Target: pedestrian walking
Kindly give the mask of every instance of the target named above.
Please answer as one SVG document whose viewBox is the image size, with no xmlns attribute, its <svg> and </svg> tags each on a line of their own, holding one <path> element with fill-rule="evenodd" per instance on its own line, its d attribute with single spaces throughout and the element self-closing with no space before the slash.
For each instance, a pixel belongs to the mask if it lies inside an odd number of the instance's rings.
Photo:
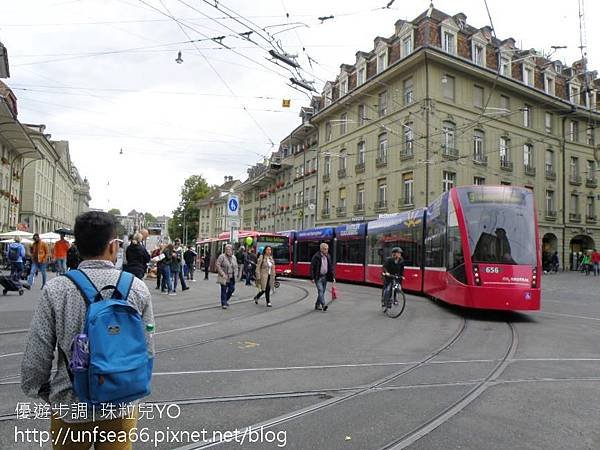
<svg viewBox="0 0 600 450">
<path fill-rule="evenodd" d="M 38 233 L 34 233 L 33 238 L 34 242 L 31 246 L 31 251 L 32 265 L 31 272 L 28 279 L 28 285 L 32 288 L 34 284 L 35 278 L 38 272 L 41 272 L 42 278 L 42 284 L 41 288 L 43 289 L 46 283 L 46 272 L 49 253 L 48 245 L 40 238 Z"/>
<path fill-rule="evenodd" d="M 195 281 L 194 276 L 195 267 L 197 255 L 197 253 L 192 245 L 189 245 L 187 250 L 184 252 L 183 256 L 187 270 L 187 279 L 194 282 Z"/>
<path fill-rule="evenodd" d="M 65 238 L 65 234 L 60 232 L 60 239 L 54 244 L 54 248 L 53 250 L 57 273 L 61 275 L 67 272 L 67 257 L 70 246 L 69 242 Z"/>
<path fill-rule="evenodd" d="M 600 276 L 600 252 L 596 249 L 594 249 L 591 255 L 591 263 L 593 267 L 594 275 L 595 276 Z"/>
<path fill-rule="evenodd" d="M 246 250 L 244 246 L 241 246 L 239 250 L 236 254 L 236 258 L 238 266 L 238 272 L 237 277 L 239 281 L 241 281 L 243 277 L 244 273 L 246 254 Z"/>
<path fill-rule="evenodd" d="M 228 303 L 235 289 L 235 285 L 236 275 L 238 268 L 236 259 L 233 255 L 233 248 L 231 244 L 226 244 L 224 253 L 217 258 L 216 265 L 218 274 L 217 283 L 220 284 L 220 291 L 221 305 L 223 309 L 227 309 L 230 305 Z"/>
<path fill-rule="evenodd" d="M 176 239 L 174 247 L 174 253 L 176 257 L 178 265 L 178 270 L 176 274 L 180 282 L 182 287 L 182 291 L 188 290 L 189 288 L 185 282 L 183 271 L 183 267 L 184 261 L 183 256 L 184 250 L 180 239 Z M 175 280 L 174 285 L 175 290 L 177 284 Z M 173 265 L 172 268 L 173 270 Z"/>
<path fill-rule="evenodd" d="M 246 281 L 245 285 L 250 286 L 253 279 L 255 279 L 255 274 L 257 263 L 257 258 L 254 247 L 250 247 L 246 255 L 246 259 L 245 263 L 246 265 L 245 269 Z"/>
<path fill-rule="evenodd" d="M 559 262 L 558 252 L 556 251 L 555 251 L 552 256 L 551 259 L 550 264 L 551 262 L 551 271 L 553 271 L 556 273 L 558 273 L 560 265 Z"/>
<path fill-rule="evenodd" d="M 21 279 L 24 269 L 24 260 L 26 255 L 26 251 L 24 246 L 21 242 L 21 238 L 17 236 L 14 238 L 14 242 L 9 244 L 7 252 L 7 258 L 10 264 L 10 271 L 11 269 L 10 277 L 13 282 L 18 283 L 18 286 L 21 286 Z"/>
<path fill-rule="evenodd" d="M 263 254 L 258 260 L 256 267 L 256 283 L 260 291 L 254 298 L 256 305 L 260 297 L 265 293 L 266 304 L 267 308 L 272 306 L 270 299 L 271 290 L 275 280 L 276 268 L 272 253 L 272 249 L 270 246 L 266 246 Z"/>
<path fill-rule="evenodd" d="M 96 377 L 101 382 L 89 385 L 90 392 L 102 398 L 109 389 L 124 395 L 140 387 L 140 380 L 149 382 L 154 348 L 147 331 L 154 323 L 151 298 L 145 283 L 126 274 L 122 274 L 114 266 L 119 249 L 119 241 L 116 237 L 117 224 L 115 218 L 107 213 L 93 211 L 77 216 L 74 228 L 75 235 L 83 261 L 78 268 L 92 281 L 88 288 L 102 288 L 98 294 L 106 299 L 114 296 L 115 286 L 129 284 L 125 298 L 132 316 L 139 317 L 137 335 L 130 334 L 124 321 L 120 327 L 109 327 L 105 335 L 93 333 L 93 338 L 101 341 L 86 356 L 85 349 L 90 349 L 83 329 L 88 308 L 76 283 L 66 276 L 56 277 L 48 282 L 34 313 L 21 365 L 21 388 L 26 395 L 49 404 L 52 412 L 50 419 L 51 436 L 61 436 L 54 444 L 54 449 L 87 449 L 95 444 L 95 448 L 111 448 L 132 449 L 130 439 L 137 421 L 135 404 L 116 405 L 112 408 L 86 406 L 80 408 L 83 400 L 76 392 L 82 393 L 82 385 L 74 386 L 71 377 L 86 376 L 93 357 L 97 357 L 99 351 L 111 351 L 116 363 L 121 364 L 129 355 L 137 361 L 146 356 L 143 368 L 135 371 L 136 379 L 125 380 L 116 372 L 112 362 L 102 366 L 105 375 Z M 122 341 L 126 338 L 130 340 L 123 345 L 104 343 L 102 339 Z M 124 439 L 111 443 L 106 441 L 109 432 Z M 141 398 L 133 393 L 131 399 Z M 141 334 L 141 343 L 136 339 Z M 118 329 L 111 335 L 112 328 Z M 52 368 L 56 364 L 56 374 Z"/>
<path fill-rule="evenodd" d="M 209 274 L 211 258 L 211 254 L 209 250 L 205 253 L 204 260 L 204 271 L 205 275 L 204 280 L 208 280 L 209 278 Z"/>
<path fill-rule="evenodd" d="M 139 279 L 143 279 L 151 258 L 148 252 L 142 243 L 143 237 L 141 233 L 135 233 L 129 245 L 126 250 L 126 254 L 127 264 L 123 270 L 131 273 Z"/>
<path fill-rule="evenodd" d="M 161 262 L 162 276 L 161 292 L 165 292 L 166 289 L 167 294 L 172 296 L 176 295 L 173 285 L 171 265 L 174 257 L 173 244 L 168 244 L 163 251 L 164 257 Z"/>
<path fill-rule="evenodd" d="M 328 281 L 335 283 L 335 272 L 331 257 L 328 252 L 328 244 L 321 242 L 319 251 L 312 256 L 311 263 L 311 281 L 316 285 L 317 291 L 317 299 L 315 305 L 315 310 L 327 311 L 328 307 L 325 302 L 326 286 Z"/>
<path fill-rule="evenodd" d="M 590 251 L 586 251 L 583 256 L 582 260 L 581 261 L 581 271 L 585 273 L 587 277 L 590 273 L 591 263 L 591 255 Z"/>
</svg>

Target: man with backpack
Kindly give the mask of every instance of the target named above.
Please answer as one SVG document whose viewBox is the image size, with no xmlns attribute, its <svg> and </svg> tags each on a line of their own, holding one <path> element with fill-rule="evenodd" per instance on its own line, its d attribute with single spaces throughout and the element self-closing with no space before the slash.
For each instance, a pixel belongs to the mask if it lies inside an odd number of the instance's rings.
<svg viewBox="0 0 600 450">
<path fill-rule="evenodd" d="M 24 268 L 24 259 L 26 255 L 26 251 L 24 246 L 21 242 L 21 238 L 17 236 L 14 239 L 15 242 L 9 244 L 7 252 L 7 258 L 10 264 L 11 272 L 10 276 L 11 280 L 15 281 L 20 283 L 21 278 Z"/>
<path fill-rule="evenodd" d="M 82 261 L 78 269 L 50 280 L 43 291 L 31 323 L 21 369 L 21 386 L 26 395 L 46 401 L 52 407 L 51 430 L 53 436 L 64 436 L 66 441 L 54 443 L 54 449 L 88 448 L 109 431 L 114 431 L 131 438 L 130 432 L 137 423 L 135 401 L 149 394 L 154 350 L 152 339 L 154 324 L 151 297 L 146 284 L 129 273 L 116 270 L 114 265 L 119 251 L 120 240 L 116 238 L 116 222 L 113 216 L 104 212 L 90 211 L 77 217 L 74 232 Z M 53 359 L 56 350 L 57 358 L 57 373 L 52 375 Z M 118 448 L 131 449 L 130 443 L 120 443 Z M 87 404 L 87 408 L 77 407 L 82 403 Z M 119 405 L 131 405 L 123 409 Z"/>
</svg>

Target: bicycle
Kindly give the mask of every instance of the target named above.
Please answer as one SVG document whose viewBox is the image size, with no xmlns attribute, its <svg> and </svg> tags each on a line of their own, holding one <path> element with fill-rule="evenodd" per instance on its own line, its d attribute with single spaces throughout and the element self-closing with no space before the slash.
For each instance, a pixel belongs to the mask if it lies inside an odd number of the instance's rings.
<svg viewBox="0 0 600 450">
<path fill-rule="evenodd" d="M 404 311 L 406 303 L 406 298 L 401 286 L 401 278 L 394 275 L 387 275 L 387 277 L 392 279 L 391 294 L 388 299 L 384 299 L 385 291 L 382 290 L 382 299 L 381 303 L 382 307 L 382 312 L 388 316 L 388 317 L 395 318 L 399 317 Z"/>
</svg>

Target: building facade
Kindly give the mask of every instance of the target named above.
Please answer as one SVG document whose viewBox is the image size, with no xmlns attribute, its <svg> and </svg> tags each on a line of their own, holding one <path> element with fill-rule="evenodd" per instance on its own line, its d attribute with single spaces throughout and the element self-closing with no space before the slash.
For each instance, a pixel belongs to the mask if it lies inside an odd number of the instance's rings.
<svg viewBox="0 0 600 450">
<path fill-rule="evenodd" d="M 248 179 L 237 188 L 243 195 L 242 228 L 271 232 L 315 227 L 318 204 L 318 128 L 310 123 L 314 110 L 312 106 L 301 109 L 300 116 L 303 122 L 281 141 L 278 151 L 272 154 L 270 159 L 256 165 L 248 170 Z"/>
<path fill-rule="evenodd" d="M 600 228 L 597 221 L 598 203 L 597 173 L 600 151 L 598 146 L 599 98 L 596 93 L 600 86 L 594 72 L 585 71 L 585 60 L 569 66 L 547 59 L 533 51 L 517 49 L 513 38 L 501 40 L 494 37 L 489 27 L 475 28 L 467 24 L 464 13 L 451 16 L 431 8 L 412 21 L 397 21 L 393 36 L 376 38 L 371 52 L 357 52 L 354 65 L 343 64 L 338 79 L 325 85 L 318 109 L 311 121 L 319 131 L 319 194 L 317 225 L 331 225 L 358 220 L 370 220 L 386 214 L 425 206 L 452 186 L 478 184 L 511 184 L 529 187 L 535 192 L 540 232 L 545 251 L 558 251 L 566 261 L 570 252 L 600 246 Z"/>
<path fill-rule="evenodd" d="M 1 160 L 0 173 L 0 229 L 4 231 L 13 230 L 19 227 L 19 215 L 22 201 L 21 192 L 21 185 L 23 178 L 23 167 L 27 158 L 40 158 L 41 154 L 27 132 L 25 127 L 17 120 L 17 100 L 13 92 L 0 80 L 0 156 Z M 7 74 L 8 68 L 7 61 L 5 61 L 6 70 L 3 74 Z M 25 228 L 24 224 L 19 228 Z"/>
<path fill-rule="evenodd" d="M 26 125 L 28 134 L 41 154 L 39 159 L 25 158 L 21 171 L 21 196 L 20 221 L 30 232 L 43 233 L 62 228 L 72 228 L 77 215 L 89 209 L 89 186 L 86 180 L 73 176 L 78 174 L 70 159 L 69 146 L 67 141 L 52 141 L 45 131 L 45 125 Z"/>
<path fill-rule="evenodd" d="M 199 210 L 198 240 L 217 236 L 222 232 L 230 230 L 226 215 L 226 204 L 228 196 L 231 192 L 239 194 L 238 188 L 241 183 L 240 180 L 234 180 L 232 176 L 225 176 L 223 184 L 209 194 L 207 198 L 200 201 L 196 204 Z"/>
</svg>

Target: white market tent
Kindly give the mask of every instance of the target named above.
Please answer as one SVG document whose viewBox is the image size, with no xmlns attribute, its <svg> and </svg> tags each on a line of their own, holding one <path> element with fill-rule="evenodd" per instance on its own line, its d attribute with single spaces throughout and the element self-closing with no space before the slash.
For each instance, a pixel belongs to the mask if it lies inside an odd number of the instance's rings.
<svg viewBox="0 0 600 450">
<path fill-rule="evenodd" d="M 48 243 L 54 243 L 60 240 L 60 235 L 56 233 L 52 232 L 48 232 L 40 235 L 40 238 L 44 241 Z"/>
<path fill-rule="evenodd" d="M 28 238 L 28 239 L 32 237 L 33 233 L 17 230 L 13 230 L 15 231 L 3 232 L 5 233 L 0 233 L 0 238 L 9 239 L 14 239 L 15 237 Z"/>
<path fill-rule="evenodd" d="M 34 241 L 26 238 L 22 238 L 20 242 L 23 244 L 32 244 L 33 242 Z M 8 244 L 13 243 L 16 241 L 13 239 L 6 239 L 0 241 L 1 244 Z"/>
</svg>

